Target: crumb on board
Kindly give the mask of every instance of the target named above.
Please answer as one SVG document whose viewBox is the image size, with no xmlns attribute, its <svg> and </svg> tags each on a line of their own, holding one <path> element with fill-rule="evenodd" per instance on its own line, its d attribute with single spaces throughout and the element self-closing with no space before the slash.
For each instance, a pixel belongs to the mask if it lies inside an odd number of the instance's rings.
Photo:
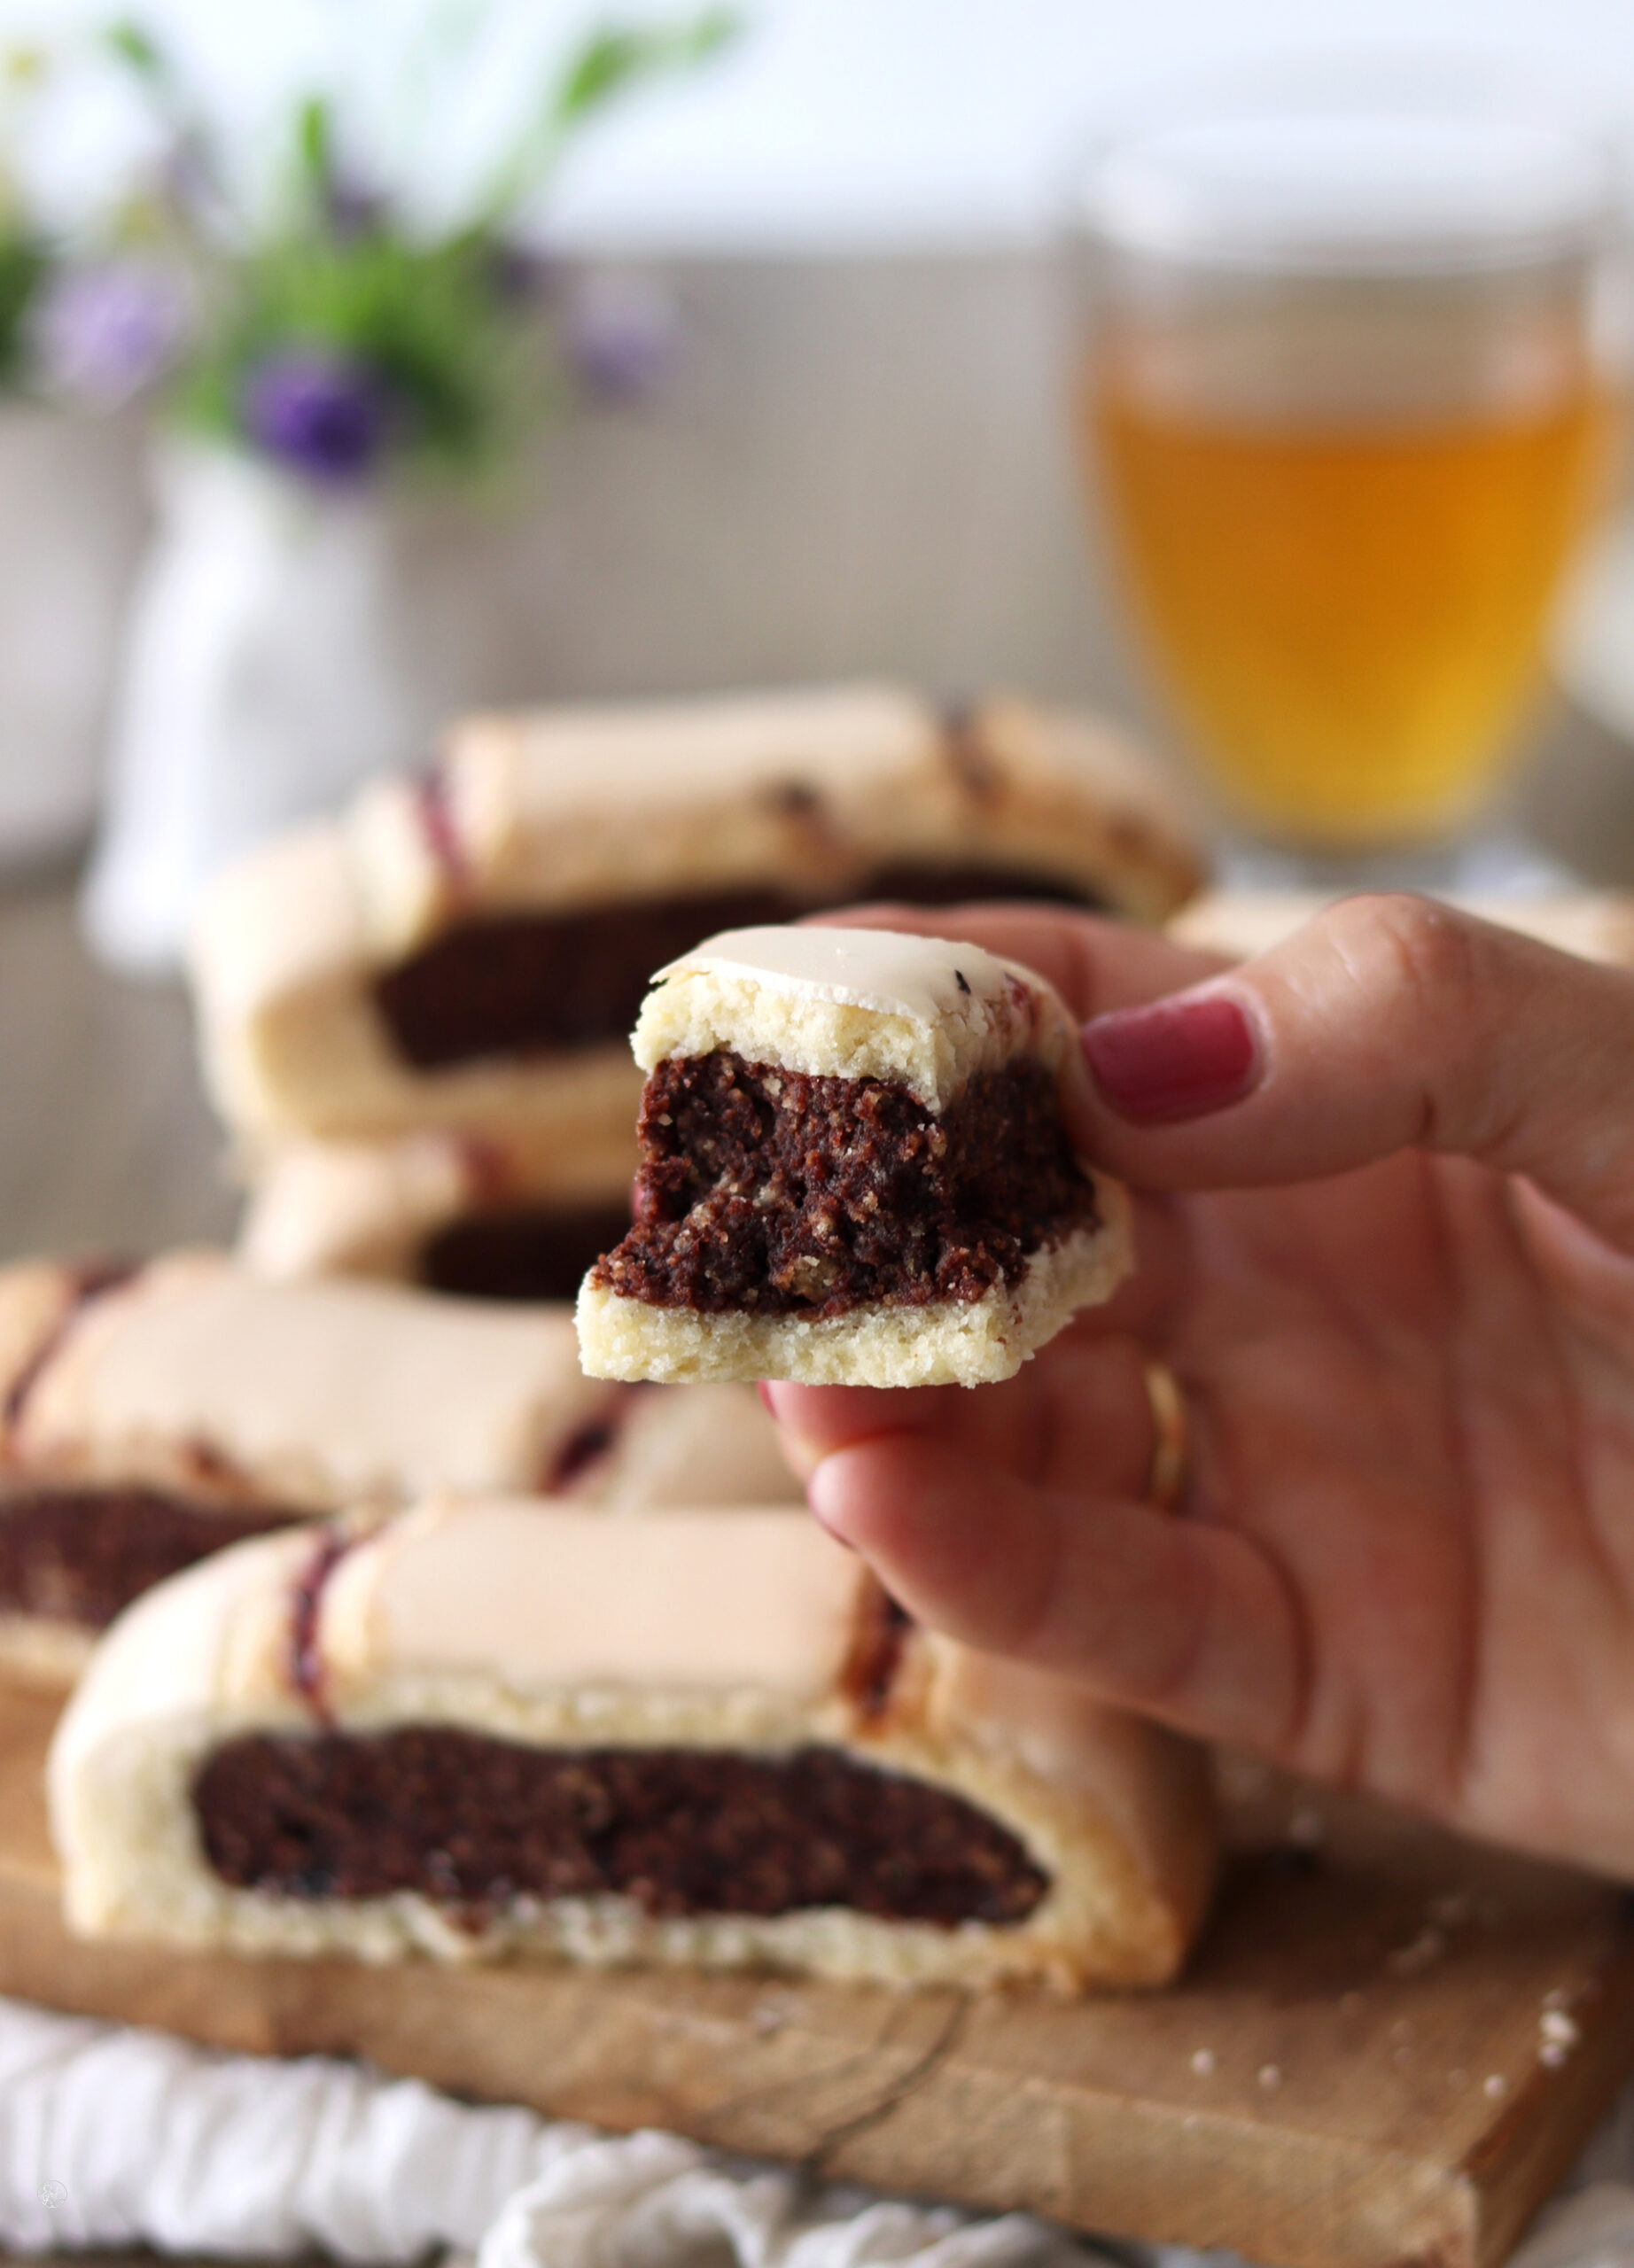
<svg viewBox="0 0 1634 2268">
<path fill-rule="evenodd" d="M 1446 1950 L 1446 1939 L 1443 1930 L 1433 1925 L 1426 1925 L 1413 1939 L 1387 1953 L 1385 1966 L 1394 1976 L 1410 1977 L 1424 1973 L 1439 1961 Z"/>
<path fill-rule="evenodd" d="M 1190 2057 L 1190 2068 L 1194 2074 L 1201 2077 L 1211 2076 L 1218 2068 L 1218 2058 L 1215 2051 L 1207 2047 L 1198 2047 Z"/>
</svg>

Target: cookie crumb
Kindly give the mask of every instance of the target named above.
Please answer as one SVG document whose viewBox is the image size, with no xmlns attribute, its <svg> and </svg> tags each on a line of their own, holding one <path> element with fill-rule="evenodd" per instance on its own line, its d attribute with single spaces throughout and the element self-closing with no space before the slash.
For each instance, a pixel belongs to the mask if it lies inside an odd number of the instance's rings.
<svg viewBox="0 0 1634 2268">
<path fill-rule="evenodd" d="M 1201 2047 L 1194 2051 L 1190 2059 L 1190 2068 L 1194 2074 L 1201 2077 L 1211 2076 L 1218 2068 L 1218 2059 L 1214 2050 L 1205 2047 Z"/>
<path fill-rule="evenodd" d="M 1404 1977 L 1416 1977 L 1435 1965 L 1446 1950 L 1446 1938 L 1439 1928 L 1427 1926 L 1407 1945 L 1396 1948 L 1386 1955 L 1386 1966 L 1393 1975 Z"/>
</svg>

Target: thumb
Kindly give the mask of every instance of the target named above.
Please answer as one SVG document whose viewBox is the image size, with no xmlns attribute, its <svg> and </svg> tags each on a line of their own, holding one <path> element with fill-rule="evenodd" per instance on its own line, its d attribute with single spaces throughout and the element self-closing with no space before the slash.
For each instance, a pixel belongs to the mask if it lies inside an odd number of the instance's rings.
<svg viewBox="0 0 1634 2268">
<path fill-rule="evenodd" d="M 1384 896 L 1356 897 L 1331 907 L 1274 949 L 1186 992 L 1092 1020 L 1083 1035 L 1093 1092 L 1078 1099 L 1088 1154 L 1145 1189 L 1246 1186 L 1319 1178 L 1358 1168 L 1412 1146 L 1469 1157 L 1526 1177 L 1622 1248 L 1634 1250 L 1634 973 L 1591 963 L 1426 898 Z"/>
</svg>

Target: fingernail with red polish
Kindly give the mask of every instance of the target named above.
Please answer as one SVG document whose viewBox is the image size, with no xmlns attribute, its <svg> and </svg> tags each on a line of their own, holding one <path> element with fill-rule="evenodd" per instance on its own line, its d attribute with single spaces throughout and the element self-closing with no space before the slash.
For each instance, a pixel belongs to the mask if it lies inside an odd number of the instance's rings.
<svg viewBox="0 0 1634 2268">
<path fill-rule="evenodd" d="M 1143 1124 L 1198 1117 L 1241 1099 L 1257 1085 L 1262 1067 L 1255 1031 L 1242 1006 L 1227 995 L 1212 993 L 1177 998 L 1099 1017 L 1084 1028 L 1083 1046 L 1091 1073 L 1104 1100 L 1123 1118 Z"/>
</svg>

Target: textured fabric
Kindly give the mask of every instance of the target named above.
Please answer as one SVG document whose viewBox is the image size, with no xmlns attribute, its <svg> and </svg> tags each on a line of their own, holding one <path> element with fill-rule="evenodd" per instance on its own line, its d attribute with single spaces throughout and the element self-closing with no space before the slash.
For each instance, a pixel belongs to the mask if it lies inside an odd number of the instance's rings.
<svg viewBox="0 0 1634 2268">
<path fill-rule="evenodd" d="M 1218 2268 L 1233 2256 L 1076 2241 L 1026 2216 L 984 2217 L 883 2200 L 856 2188 L 823 2185 L 654 2132 L 614 2138 L 516 2109 L 464 2107 L 414 2081 L 393 2081 L 344 2062 L 215 2055 L 165 2036 L 63 2016 L 0 2000 L 0 2248 L 19 2250 L 144 2244 L 167 2252 L 276 2258 L 320 2252 L 358 2264 L 408 2264 L 449 2249 L 475 2256 L 476 2268 L 1123 2268 L 1132 2258 L 1159 2268 Z M 1566 2194 L 1545 2214 L 1511 2268 L 1634 2268 L 1634 2089 L 1602 2126 Z"/>
<path fill-rule="evenodd" d="M 1099 2255 L 1020 2215 L 988 2219 L 872 2199 L 858 2190 L 820 2186 L 656 2132 L 614 2139 L 515 2109 L 466 2108 L 414 2081 L 392 2081 L 344 2062 L 214 2055 L 160 2034 L 117 2028 L 0 2000 L 0 2245 L 13 2249 L 146 2244 L 167 2252 L 275 2257 L 321 2251 L 351 2262 L 410 2263 L 446 2247 L 475 2251 L 486 2268 L 1093 2268 Z"/>
</svg>

